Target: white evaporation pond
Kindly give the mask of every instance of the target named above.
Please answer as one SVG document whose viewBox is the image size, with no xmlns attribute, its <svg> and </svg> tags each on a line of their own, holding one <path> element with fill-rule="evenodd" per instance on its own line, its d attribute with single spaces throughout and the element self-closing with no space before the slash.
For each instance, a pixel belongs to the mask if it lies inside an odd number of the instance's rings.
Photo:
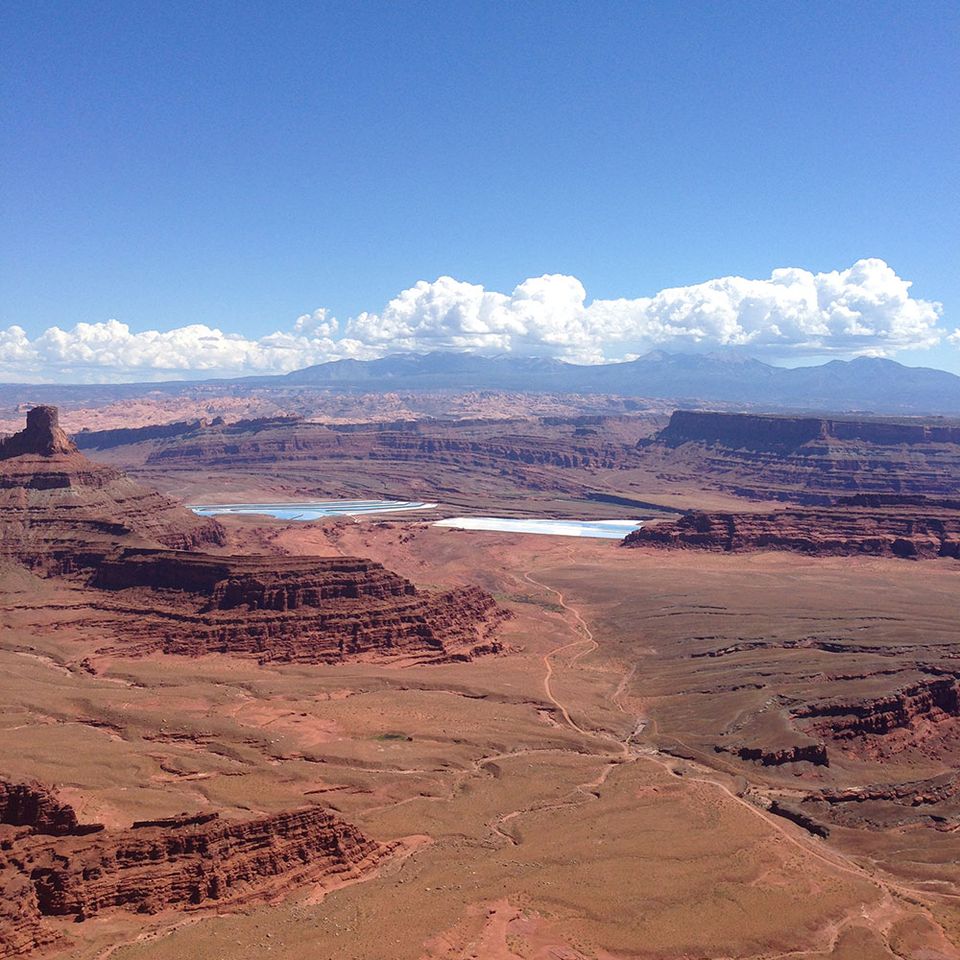
<svg viewBox="0 0 960 960">
<path fill-rule="evenodd" d="M 430 509 L 435 508 L 438 504 L 414 501 L 358 500 L 330 500 L 320 501 L 269 503 L 246 503 L 189 505 L 189 509 L 202 516 L 231 515 L 267 515 L 286 520 L 310 521 L 331 516 L 355 516 L 368 514 Z"/>
<path fill-rule="evenodd" d="M 528 519 L 485 517 L 456 517 L 435 521 L 434 526 L 443 526 L 466 530 L 488 531 L 611 539 L 621 539 L 642 526 L 641 521 L 629 520 L 602 520 L 592 521 L 541 519 Z"/>
</svg>

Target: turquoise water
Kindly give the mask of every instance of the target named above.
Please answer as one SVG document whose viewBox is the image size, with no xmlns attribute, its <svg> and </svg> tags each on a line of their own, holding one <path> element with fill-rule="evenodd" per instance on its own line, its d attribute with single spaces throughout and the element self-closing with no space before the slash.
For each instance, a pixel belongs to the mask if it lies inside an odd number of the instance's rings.
<svg viewBox="0 0 960 960">
<path fill-rule="evenodd" d="M 610 539 L 621 539 L 641 526 L 641 521 L 621 520 L 581 521 L 573 520 L 499 518 L 491 517 L 458 517 L 436 521 L 434 525 L 452 527 L 464 530 L 490 531 Z"/>
<path fill-rule="evenodd" d="M 286 520 L 309 521 L 331 516 L 354 516 L 366 514 L 407 511 L 433 508 L 437 504 L 414 501 L 359 500 L 330 500 L 297 502 L 189 505 L 189 509 L 202 516 L 229 515 L 267 515 Z"/>
</svg>

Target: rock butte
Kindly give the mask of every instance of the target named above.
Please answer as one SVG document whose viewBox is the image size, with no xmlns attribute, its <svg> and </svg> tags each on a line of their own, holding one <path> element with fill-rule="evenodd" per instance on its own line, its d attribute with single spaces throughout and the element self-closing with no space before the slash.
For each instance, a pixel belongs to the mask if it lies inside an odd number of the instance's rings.
<svg viewBox="0 0 960 960">
<path fill-rule="evenodd" d="M 0 557 L 12 559 L 43 572 L 60 573 L 92 565 L 120 544 L 138 544 L 188 549 L 223 543 L 223 528 L 215 521 L 194 515 L 173 500 L 135 482 L 113 468 L 98 464 L 81 454 L 59 426 L 57 408 L 41 406 L 28 411 L 26 429 L 0 442 Z"/>
</svg>

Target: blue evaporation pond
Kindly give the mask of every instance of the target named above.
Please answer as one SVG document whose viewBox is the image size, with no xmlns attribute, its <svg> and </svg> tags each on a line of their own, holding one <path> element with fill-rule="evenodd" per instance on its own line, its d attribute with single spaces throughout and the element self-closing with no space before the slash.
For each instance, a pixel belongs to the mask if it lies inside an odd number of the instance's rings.
<svg viewBox="0 0 960 960">
<path fill-rule="evenodd" d="M 332 500 L 328 501 L 315 501 L 272 503 L 213 504 L 189 505 L 189 509 L 202 516 L 229 515 L 266 515 L 285 520 L 310 521 L 331 516 L 355 516 L 365 514 L 417 510 L 434 508 L 437 504 L 415 501 L 358 500 Z"/>
<path fill-rule="evenodd" d="M 621 520 L 579 521 L 573 520 L 498 518 L 494 517 L 458 517 L 436 521 L 434 525 L 452 527 L 465 530 L 490 531 L 610 539 L 621 539 L 641 526 L 641 521 Z"/>
</svg>

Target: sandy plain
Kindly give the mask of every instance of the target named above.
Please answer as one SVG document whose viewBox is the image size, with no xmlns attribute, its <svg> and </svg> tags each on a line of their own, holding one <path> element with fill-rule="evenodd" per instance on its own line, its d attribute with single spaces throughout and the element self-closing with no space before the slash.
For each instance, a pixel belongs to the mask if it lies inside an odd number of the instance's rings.
<svg viewBox="0 0 960 960">
<path fill-rule="evenodd" d="M 5 570 L 0 662 L 3 737 L 0 764 L 9 774 L 55 783 L 85 818 L 121 825 L 139 817 L 215 808 L 237 815 L 275 811 L 313 801 L 331 805 L 376 839 L 408 838 L 406 850 L 366 882 L 331 891 L 303 890 L 283 899 L 218 915 L 213 910 L 136 919 L 117 915 L 65 927 L 73 958 L 340 958 L 625 960 L 629 958 L 960 958 L 960 847 L 956 832 L 923 825 L 893 831 L 833 830 L 826 841 L 764 807 L 768 798 L 815 786 L 935 775 L 955 764 L 953 724 L 931 750 L 901 752 L 882 761 L 839 750 L 829 771 L 803 764 L 782 773 L 715 750 L 740 717 L 798 688 L 890 667 L 882 652 L 831 654 L 792 643 L 816 635 L 916 646 L 918 658 L 957 644 L 955 564 L 807 559 L 780 554 L 720 556 L 621 549 L 617 543 L 434 528 L 416 518 L 305 524 L 229 519 L 230 549 L 370 556 L 423 586 L 478 583 L 516 614 L 504 630 L 509 652 L 468 662 L 424 667 L 265 665 L 234 657 L 124 659 L 97 654 L 123 623 L 79 586 Z M 691 656 L 736 638 L 762 638 L 772 643 L 729 657 Z"/>
</svg>

